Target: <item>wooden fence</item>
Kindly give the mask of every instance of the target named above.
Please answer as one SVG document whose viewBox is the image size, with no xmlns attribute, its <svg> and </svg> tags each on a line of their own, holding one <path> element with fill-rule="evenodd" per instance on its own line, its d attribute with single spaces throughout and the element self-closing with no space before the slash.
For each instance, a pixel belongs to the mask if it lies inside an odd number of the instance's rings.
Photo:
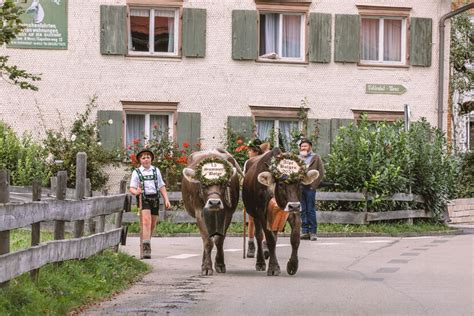
<svg viewBox="0 0 474 316">
<path fill-rule="evenodd" d="M 414 218 L 429 218 L 433 215 L 424 209 L 414 210 L 401 210 L 382 212 L 368 212 L 366 208 L 363 212 L 347 211 L 317 211 L 317 223 L 354 224 L 366 224 L 373 222 L 387 220 L 407 220 L 410 224 Z M 358 192 L 317 192 L 316 197 L 316 201 L 333 201 L 364 202 L 366 206 L 368 202 L 374 198 L 370 193 L 365 194 Z M 165 211 L 161 199 L 160 214 L 160 218 L 169 220 L 175 223 L 191 223 L 196 221 L 187 212 L 182 210 L 172 211 Z M 424 203 L 424 199 L 418 195 L 401 193 L 397 193 L 392 196 L 384 198 L 385 201 L 412 202 Z M 123 217 L 123 223 L 130 223 L 138 221 L 138 214 L 131 212 L 126 212 Z M 168 192 L 169 201 L 181 202 L 182 198 L 181 192 Z M 236 211 L 233 218 L 233 222 L 243 222 L 243 211 Z"/>
<path fill-rule="evenodd" d="M 32 195 L 32 202 L 10 202 L 10 195 L 26 194 L 27 188 L 16 188 L 10 192 L 9 185 L 9 176 L 7 170 L 0 170 L 0 283 L 3 287 L 13 278 L 23 273 L 31 271 L 32 278 L 37 278 L 39 268 L 49 263 L 59 262 L 72 259 L 81 259 L 86 258 L 110 247 L 117 247 L 121 240 L 122 232 L 122 211 L 128 208 L 125 191 L 127 183 L 121 182 L 121 194 L 106 196 L 85 197 L 87 191 L 86 187 L 85 170 L 86 158 L 85 153 L 79 153 L 77 159 L 78 167 L 76 171 L 76 189 L 71 191 L 74 195 L 74 200 L 66 200 L 68 190 L 66 186 L 67 175 L 65 171 L 59 171 L 55 188 L 56 192 L 50 191 L 45 200 L 41 200 L 42 196 L 42 189 L 38 183 L 34 183 L 31 189 Z M 10 252 L 10 230 L 31 226 L 31 247 L 15 252 Z M 40 243 L 40 222 L 54 221 L 54 240 Z M 97 231 L 88 236 L 84 236 L 84 221 L 99 217 L 99 223 Z M 74 221 L 74 238 L 64 239 L 65 233 L 64 229 L 66 221 Z M 105 232 L 105 216 L 116 213 L 115 228 Z"/>
</svg>

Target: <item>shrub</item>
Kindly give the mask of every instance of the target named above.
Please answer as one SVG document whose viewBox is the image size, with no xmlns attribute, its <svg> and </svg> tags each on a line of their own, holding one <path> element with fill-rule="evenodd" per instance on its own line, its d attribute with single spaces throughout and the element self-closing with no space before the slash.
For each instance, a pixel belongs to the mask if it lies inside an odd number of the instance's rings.
<svg viewBox="0 0 474 316">
<path fill-rule="evenodd" d="M 459 191 L 457 197 L 462 198 L 474 198 L 474 152 L 472 151 L 461 156 L 462 160 L 461 159 L 460 174 L 458 180 L 458 185 Z"/>
<path fill-rule="evenodd" d="M 90 179 L 92 190 L 101 190 L 108 180 L 108 176 L 102 169 L 103 166 L 110 164 L 117 164 L 121 157 L 121 153 L 117 151 L 110 151 L 103 148 L 98 135 L 98 127 L 102 124 L 107 124 L 107 122 L 90 122 L 89 118 L 92 111 L 96 106 L 96 97 L 93 97 L 87 105 L 84 113 L 78 114 L 69 132 L 59 131 L 50 129 L 46 131 L 46 137 L 43 143 L 48 153 L 50 161 L 62 162 L 48 164 L 49 172 L 55 174 L 61 170 L 67 171 L 68 177 L 68 186 L 75 187 L 76 165 L 76 156 L 78 152 L 85 152 L 87 155 L 87 165 L 86 176 Z"/>
</svg>

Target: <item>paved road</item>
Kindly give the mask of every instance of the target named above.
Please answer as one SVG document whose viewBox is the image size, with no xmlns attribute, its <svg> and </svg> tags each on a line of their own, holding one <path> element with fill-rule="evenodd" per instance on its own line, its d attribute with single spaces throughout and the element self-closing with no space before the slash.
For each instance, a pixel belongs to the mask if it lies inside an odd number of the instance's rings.
<svg viewBox="0 0 474 316">
<path fill-rule="evenodd" d="M 151 260 L 147 260 L 153 267 L 153 271 L 128 290 L 112 299 L 86 311 L 84 315 L 276 315 L 474 315 L 474 235 L 457 235 L 438 237 L 385 238 L 320 238 L 317 242 L 303 241 L 300 247 L 300 268 L 295 276 L 287 276 L 285 267 L 291 250 L 288 238 L 280 238 L 277 253 L 283 273 L 277 277 L 268 277 L 265 272 L 255 272 L 253 259 L 242 259 L 242 238 L 227 238 L 225 242 L 227 273 L 206 277 L 199 276 L 202 246 L 200 238 L 154 238 L 151 243 L 154 250 Z M 138 251 L 137 238 L 128 238 L 128 245 L 121 249 L 135 256 Z"/>
</svg>

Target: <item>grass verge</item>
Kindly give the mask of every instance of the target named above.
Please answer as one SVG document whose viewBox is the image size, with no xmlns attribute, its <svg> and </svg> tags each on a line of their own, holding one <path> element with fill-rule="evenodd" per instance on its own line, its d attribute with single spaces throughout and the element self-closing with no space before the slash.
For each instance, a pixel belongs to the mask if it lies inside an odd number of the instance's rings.
<svg viewBox="0 0 474 316">
<path fill-rule="evenodd" d="M 74 260 L 66 261 L 58 265 L 54 264 L 48 264 L 40 269 L 38 280 L 35 282 L 31 280 L 28 272 L 10 281 L 9 287 L 0 288 L 0 315 L 64 315 L 75 309 L 110 296 L 126 288 L 149 270 L 149 266 L 134 258 L 122 253 L 115 253 L 109 249 L 102 253 L 83 260 Z M 12 235 L 12 251 L 24 248 L 29 232 L 25 231 L 15 231 Z M 42 241 L 47 240 L 48 234 L 42 234 Z"/>
<path fill-rule="evenodd" d="M 413 224 L 409 224 L 405 221 L 396 221 L 377 223 L 371 223 L 366 225 L 324 224 L 318 224 L 318 233 L 371 233 L 390 234 L 417 233 L 440 232 L 445 232 L 455 230 L 455 229 L 434 220 L 418 219 L 414 219 Z M 168 221 L 163 221 L 158 224 L 154 232 L 157 235 L 171 235 L 179 233 L 199 233 L 196 223 L 191 223 L 175 224 Z M 227 232 L 237 234 L 243 232 L 243 223 L 232 223 Z M 134 233 L 139 233 L 138 223 L 134 223 L 129 226 L 129 232 Z M 289 233 L 291 230 L 288 223 L 285 227 L 285 233 Z"/>
</svg>

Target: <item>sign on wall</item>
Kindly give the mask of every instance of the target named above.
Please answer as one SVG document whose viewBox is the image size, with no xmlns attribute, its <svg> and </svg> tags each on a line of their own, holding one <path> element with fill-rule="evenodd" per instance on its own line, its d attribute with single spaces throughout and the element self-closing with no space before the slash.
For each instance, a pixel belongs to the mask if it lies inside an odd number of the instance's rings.
<svg viewBox="0 0 474 316">
<path fill-rule="evenodd" d="M 404 94 L 407 90 L 403 85 L 393 84 L 366 84 L 366 93 L 369 94 L 394 94 L 399 95 Z"/>
<path fill-rule="evenodd" d="M 46 49 L 67 49 L 67 0 L 16 0 L 16 4 L 22 7 L 26 11 L 20 17 L 25 27 L 23 31 L 17 35 L 8 47 L 19 48 Z"/>
</svg>

